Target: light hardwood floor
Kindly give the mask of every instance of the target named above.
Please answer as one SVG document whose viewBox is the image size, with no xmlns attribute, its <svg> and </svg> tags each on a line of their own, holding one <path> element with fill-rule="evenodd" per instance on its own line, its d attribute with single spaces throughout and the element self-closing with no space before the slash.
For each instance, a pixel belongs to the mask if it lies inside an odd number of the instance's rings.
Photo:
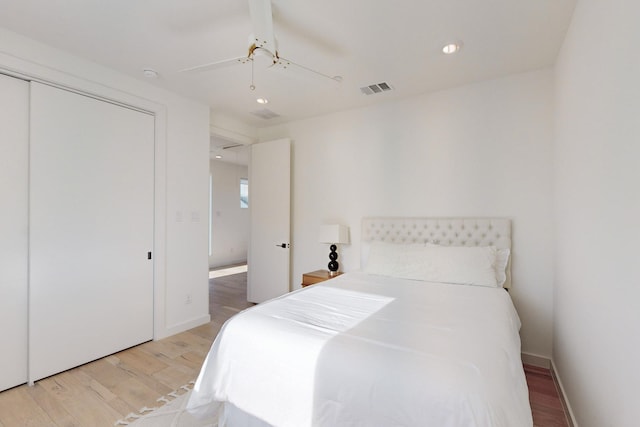
<svg viewBox="0 0 640 427">
<path fill-rule="evenodd" d="M 143 344 L 37 382 L 33 388 L 25 385 L 0 393 L 0 427 L 34 426 L 73 426 L 90 427 L 111 426 L 131 413 L 138 413 L 141 408 L 159 406 L 157 399 L 173 391 L 195 379 L 212 342 L 225 320 L 251 304 L 246 302 L 246 274 L 210 279 L 210 304 L 211 322 L 183 333 L 161 340 Z"/>
<path fill-rule="evenodd" d="M 141 408 L 159 406 L 157 399 L 195 379 L 212 342 L 224 322 L 239 311 L 252 305 L 246 301 L 246 273 L 210 280 L 210 310 L 212 322 L 163 340 L 143 344 L 37 382 L 34 387 L 22 386 L 0 393 L 0 427 L 36 426 L 54 426 L 109 427 L 131 413 L 138 413 Z M 568 425 L 554 382 L 548 370 L 526 366 L 525 371 L 528 383 L 535 427 L 563 427 Z"/>
</svg>

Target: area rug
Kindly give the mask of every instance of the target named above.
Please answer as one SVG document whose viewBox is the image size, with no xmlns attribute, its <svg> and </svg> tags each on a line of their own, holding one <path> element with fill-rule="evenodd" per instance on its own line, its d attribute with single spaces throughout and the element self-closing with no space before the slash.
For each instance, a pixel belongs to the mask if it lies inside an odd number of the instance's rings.
<svg viewBox="0 0 640 427">
<path fill-rule="evenodd" d="M 114 426 L 145 427 L 216 427 L 218 423 L 213 423 L 210 421 L 200 420 L 192 416 L 186 411 L 186 407 L 191 390 L 193 386 L 193 382 L 192 382 L 158 399 L 158 406 L 150 408 L 146 407 L 141 408 L 138 413 L 132 413 L 114 423 Z"/>
</svg>

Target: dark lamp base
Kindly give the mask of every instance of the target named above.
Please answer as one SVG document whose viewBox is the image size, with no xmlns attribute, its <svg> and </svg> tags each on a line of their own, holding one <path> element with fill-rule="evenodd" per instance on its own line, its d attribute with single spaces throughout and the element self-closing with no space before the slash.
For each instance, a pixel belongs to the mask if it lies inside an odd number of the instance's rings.
<svg viewBox="0 0 640 427">
<path fill-rule="evenodd" d="M 330 261 L 328 264 L 329 275 L 332 276 L 336 276 L 339 269 L 339 263 L 337 262 L 338 256 L 336 249 L 337 251 L 337 247 L 336 245 L 332 245 L 330 246 L 330 250 L 329 257 Z"/>
</svg>

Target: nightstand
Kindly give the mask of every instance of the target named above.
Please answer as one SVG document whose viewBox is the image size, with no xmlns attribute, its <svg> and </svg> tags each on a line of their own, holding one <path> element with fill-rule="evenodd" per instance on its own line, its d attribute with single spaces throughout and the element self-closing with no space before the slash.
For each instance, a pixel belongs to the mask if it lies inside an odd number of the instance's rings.
<svg viewBox="0 0 640 427">
<path fill-rule="evenodd" d="M 307 286 L 311 285 L 331 279 L 336 277 L 342 274 L 341 272 L 337 272 L 335 275 L 331 276 L 329 275 L 329 271 L 325 270 L 319 270 L 303 274 L 302 279 L 302 286 L 303 288 Z"/>
</svg>

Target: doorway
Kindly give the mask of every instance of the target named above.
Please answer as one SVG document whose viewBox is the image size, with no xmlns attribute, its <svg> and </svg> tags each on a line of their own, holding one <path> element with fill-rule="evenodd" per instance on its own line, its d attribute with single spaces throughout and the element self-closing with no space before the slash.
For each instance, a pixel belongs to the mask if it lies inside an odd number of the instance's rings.
<svg viewBox="0 0 640 427">
<path fill-rule="evenodd" d="M 209 231 L 209 270 L 213 270 L 231 266 L 246 265 L 249 239 L 250 219 L 250 208 L 248 200 L 249 182 L 249 146 L 231 142 L 211 136 L 210 163 L 210 180 L 209 184 L 210 194 Z"/>
<path fill-rule="evenodd" d="M 290 168 L 291 144 L 288 138 L 248 145 L 218 141 L 212 136 L 211 146 L 210 215 L 210 269 L 236 264 L 249 263 L 247 290 L 247 301 L 258 303 L 290 292 Z"/>
</svg>

